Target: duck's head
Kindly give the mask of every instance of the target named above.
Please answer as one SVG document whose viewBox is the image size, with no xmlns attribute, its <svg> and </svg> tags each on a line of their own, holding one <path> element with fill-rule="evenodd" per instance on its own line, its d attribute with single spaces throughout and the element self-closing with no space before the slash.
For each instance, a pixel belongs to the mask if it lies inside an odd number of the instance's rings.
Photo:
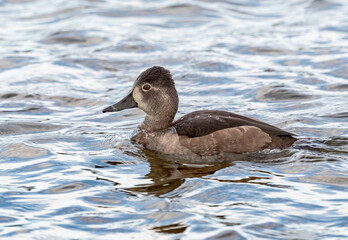
<svg viewBox="0 0 348 240">
<path fill-rule="evenodd" d="M 147 120 L 167 122 L 173 120 L 178 108 L 178 97 L 174 82 L 170 72 L 165 68 L 158 66 L 154 66 L 141 73 L 135 82 L 129 94 L 120 101 L 119 102 L 104 109 L 103 112 L 111 112 L 120 111 L 125 109 L 137 107 L 143 110 L 147 115 Z"/>
</svg>

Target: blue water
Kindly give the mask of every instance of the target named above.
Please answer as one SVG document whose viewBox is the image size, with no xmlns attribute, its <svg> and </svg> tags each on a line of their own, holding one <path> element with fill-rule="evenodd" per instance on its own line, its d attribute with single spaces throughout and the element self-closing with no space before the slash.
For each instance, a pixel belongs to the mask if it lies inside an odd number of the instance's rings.
<svg viewBox="0 0 348 240">
<path fill-rule="evenodd" d="M 0 239 L 19 239 L 348 239 L 348 4 L 346 0 L 212 1 L 207 0 L 165 1 L 132 0 L 128 1 L 97 0 L 59 1 L 37 0 L 0 0 Z M 124 97 L 140 73 L 152 65 L 160 65 L 170 69 L 175 80 L 180 99 L 178 116 L 200 109 L 220 109 L 255 117 L 297 134 L 300 139 L 293 148 L 260 152 L 247 161 L 240 160 L 212 163 L 192 163 L 155 154 L 131 143 L 129 139 L 137 125 L 142 121 L 144 114 L 141 110 L 135 109 L 109 114 L 101 114 L 102 109 Z"/>
</svg>

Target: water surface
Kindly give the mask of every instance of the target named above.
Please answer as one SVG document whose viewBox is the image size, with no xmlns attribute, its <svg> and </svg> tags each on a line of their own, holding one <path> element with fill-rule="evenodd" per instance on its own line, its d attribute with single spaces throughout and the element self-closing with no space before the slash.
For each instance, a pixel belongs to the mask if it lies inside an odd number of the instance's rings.
<svg viewBox="0 0 348 240">
<path fill-rule="evenodd" d="M 237 1 L 220 0 L 156 1 L 140 0 L 122 1 L 100 0 L 60 1 L 34 0 L 5 0 L 0 2 L 0 238 L 19 239 L 298 239 L 348 239 L 348 80 L 348 5 L 345 0 Z M 137 76 L 144 70 L 154 65 L 160 65 L 170 69 L 176 82 L 180 100 L 178 117 L 192 111 L 204 109 L 220 109 L 255 117 L 297 134 L 300 140 L 293 148 L 260 152 L 248 159 L 211 163 L 193 163 L 152 153 L 128 141 L 145 114 L 141 110 L 133 109 L 111 114 L 101 114 L 103 108 L 119 100 L 128 92 Z"/>
</svg>

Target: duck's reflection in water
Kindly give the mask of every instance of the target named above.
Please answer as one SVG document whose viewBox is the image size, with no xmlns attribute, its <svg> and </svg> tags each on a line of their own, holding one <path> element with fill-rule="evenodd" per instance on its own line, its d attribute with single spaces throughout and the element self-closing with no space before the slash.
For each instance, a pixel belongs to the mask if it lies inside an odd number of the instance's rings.
<svg viewBox="0 0 348 240">
<path fill-rule="evenodd" d="M 141 184 L 133 187 L 127 188 L 127 190 L 136 193 L 143 193 L 152 195 L 159 196 L 169 193 L 181 186 L 187 178 L 199 178 L 204 176 L 213 174 L 217 171 L 226 167 L 232 166 L 233 162 L 229 161 L 219 162 L 211 162 L 207 163 L 202 161 L 201 162 L 193 161 L 184 161 L 181 159 L 165 155 L 159 155 L 149 152 L 151 151 L 144 150 L 143 152 L 144 156 L 149 164 L 150 170 L 144 177 L 151 180 L 151 184 Z"/>
</svg>

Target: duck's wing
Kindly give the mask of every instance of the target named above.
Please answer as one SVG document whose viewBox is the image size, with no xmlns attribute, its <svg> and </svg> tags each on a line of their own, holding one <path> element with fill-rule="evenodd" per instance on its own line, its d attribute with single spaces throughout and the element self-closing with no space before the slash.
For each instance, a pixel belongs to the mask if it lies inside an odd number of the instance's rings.
<svg viewBox="0 0 348 240">
<path fill-rule="evenodd" d="M 229 153 L 241 153 L 258 151 L 268 147 L 284 148 L 290 146 L 296 139 L 292 138 L 292 134 L 276 127 L 255 119 L 228 112 L 222 111 L 206 110 L 193 112 L 184 116 L 173 123 L 173 126 L 179 136 L 180 143 L 194 152 L 199 155 L 214 155 L 222 152 Z"/>
<path fill-rule="evenodd" d="M 293 136 L 294 134 L 283 130 L 274 126 L 268 124 L 256 119 L 236 114 L 224 111 L 208 110 L 204 110 L 200 111 L 196 111 L 188 114 L 175 121 L 172 126 L 175 128 L 179 136 L 186 136 L 190 138 L 205 136 L 214 132 L 220 130 L 242 126 L 254 126 L 260 129 L 264 132 L 272 136 Z"/>
<path fill-rule="evenodd" d="M 238 153 L 253 152 L 261 150 L 267 147 L 271 144 L 272 140 L 270 136 L 259 128 L 252 126 L 241 126 L 239 127 L 234 127 L 215 131 L 209 134 L 203 136 L 190 138 L 186 136 L 179 136 L 180 144 L 184 146 L 192 151 L 197 154 L 203 156 L 212 155 L 216 155 L 220 153 Z"/>
</svg>

